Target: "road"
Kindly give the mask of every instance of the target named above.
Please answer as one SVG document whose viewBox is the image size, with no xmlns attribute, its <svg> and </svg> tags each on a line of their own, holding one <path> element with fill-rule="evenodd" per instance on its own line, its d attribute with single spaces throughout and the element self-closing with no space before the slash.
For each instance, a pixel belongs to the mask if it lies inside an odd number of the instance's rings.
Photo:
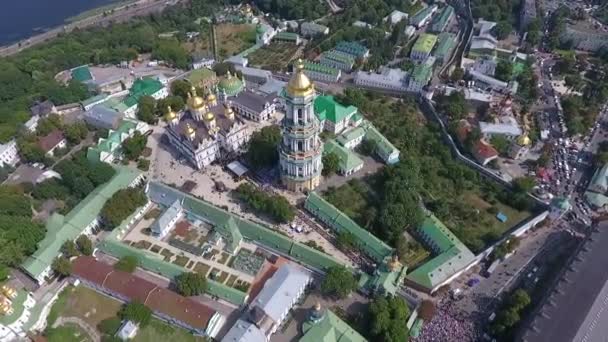
<svg viewBox="0 0 608 342">
<path fill-rule="evenodd" d="M 48 31 L 13 44 L 6 46 L 0 48 L 0 56 L 4 57 L 12 55 L 32 46 L 45 42 L 56 37 L 61 34 L 71 31 L 97 25 L 105 25 L 116 22 L 123 22 L 135 16 L 141 16 L 160 11 L 168 6 L 174 5 L 183 0 L 171 0 L 167 1 L 161 0 L 141 0 L 136 3 L 125 6 L 120 6 L 115 9 L 114 12 L 106 15 L 102 14 L 94 15 L 72 23 L 52 29 Z"/>
</svg>

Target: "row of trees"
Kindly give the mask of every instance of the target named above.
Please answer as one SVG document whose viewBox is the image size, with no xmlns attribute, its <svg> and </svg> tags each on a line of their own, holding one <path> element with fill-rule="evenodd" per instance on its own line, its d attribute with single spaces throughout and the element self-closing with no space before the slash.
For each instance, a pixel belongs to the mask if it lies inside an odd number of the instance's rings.
<svg viewBox="0 0 608 342">
<path fill-rule="evenodd" d="M 287 223 L 292 221 L 295 216 L 295 208 L 283 196 L 267 193 L 257 188 L 249 183 L 242 183 L 235 191 L 236 196 L 254 209 L 268 215 L 276 221 L 280 223 Z"/>
<path fill-rule="evenodd" d="M 108 199 L 102 208 L 100 214 L 106 227 L 112 229 L 118 226 L 138 208 L 146 204 L 147 198 L 142 188 L 127 188 L 119 190 Z"/>
<path fill-rule="evenodd" d="M 490 330 L 494 336 L 502 337 L 508 334 L 511 330 L 521 319 L 522 312 L 531 304 L 531 300 L 527 292 L 522 289 L 518 289 L 509 297 L 504 305 L 497 315 L 495 320 L 490 324 Z"/>
</svg>

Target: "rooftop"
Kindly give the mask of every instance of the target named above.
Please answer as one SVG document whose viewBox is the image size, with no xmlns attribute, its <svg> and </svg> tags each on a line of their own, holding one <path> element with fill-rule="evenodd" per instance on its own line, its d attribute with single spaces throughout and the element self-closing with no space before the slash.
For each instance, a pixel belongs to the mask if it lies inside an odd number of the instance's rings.
<svg viewBox="0 0 608 342">
<path fill-rule="evenodd" d="M 93 77 L 88 66 L 87 65 L 83 65 L 75 68 L 71 70 L 71 78 L 80 82 L 85 82 L 93 79 Z"/>
<path fill-rule="evenodd" d="M 334 123 L 334 124 L 344 120 L 358 111 L 357 107 L 351 106 L 346 107 L 342 105 L 335 101 L 334 97 L 330 95 L 325 95 L 316 97 L 314 101 L 314 109 L 318 116 L 322 116 Z M 319 114 L 324 113 L 323 116 Z"/>
<path fill-rule="evenodd" d="M 366 342 L 367 340 L 331 311 L 327 310 L 320 321 L 316 322 L 305 322 L 302 328 L 304 335 L 298 342 Z"/>
<path fill-rule="evenodd" d="M 443 32 L 438 35 L 438 42 L 434 54 L 436 56 L 445 57 L 456 44 L 456 37 L 453 33 Z"/>
<path fill-rule="evenodd" d="M 332 139 L 328 141 L 324 144 L 324 153 L 327 154 L 334 153 L 339 159 L 339 169 L 345 172 L 352 170 L 363 164 L 363 160 L 360 159 L 355 153 L 348 149 L 342 146 Z"/>
<path fill-rule="evenodd" d="M 417 39 L 413 47 L 412 46 L 412 51 L 414 51 L 426 53 L 430 53 L 435 45 L 437 41 L 437 36 L 432 34 L 424 33 Z"/>
<path fill-rule="evenodd" d="M 62 131 L 58 129 L 55 129 L 45 136 L 39 138 L 38 143 L 39 146 L 45 153 L 48 152 L 54 148 L 61 142 L 65 139 L 64 135 Z"/>
<path fill-rule="evenodd" d="M 306 71 L 308 70 L 310 71 L 322 73 L 330 75 L 335 76 L 339 73 L 339 70 L 335 68 L 325 65 L 318 63 L 306 61 L 303 62 L 305 72 Z"/>
</svg>

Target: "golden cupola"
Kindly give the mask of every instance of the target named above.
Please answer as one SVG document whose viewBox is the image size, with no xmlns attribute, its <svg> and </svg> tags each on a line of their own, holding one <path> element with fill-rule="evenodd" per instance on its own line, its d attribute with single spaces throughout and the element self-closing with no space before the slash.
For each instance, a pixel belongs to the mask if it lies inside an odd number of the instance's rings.
<svg viewBox="0 0 608 342">
<path fill-rule="evenodd" d="M 195 139 L 196 133 L 195 129 L 194 129 L 190 123 L 187 123 L 185 132 L 188 138 L 192 141 Z"/>
<path fill-rule="evenodd" d="M 11 299 L 17 297 L 17 291 L 10 287 L 6 285 L 2 285 L 2 286 L 0 289 L 2 293 L 6 297 Z"/>
<path fill-rule="evenodd" d="M 224 114 L 228 119 L 233 121 L 235 119 L 235 115 L 233 110 L 230 104 L 225 104 L 224 113 Z"/>
<path fill-rule="evenodd" d="M 304 66 L 303 62 L 300 58 L 296 65 L 296 70 L 293 76 L 289 81 L 287 85 L 287 94 L 293 97 L 304 97 L 309 96 L 314 94 L 314 85 L 312 81 L 305 75 L 304 70 Z"/>
<path fill-rule="evenodd" d="M 523 133 L 525 134 L 520 135 L 517 140 L 517 144 L 521 146 L 527 146 L 531 144 L 531 140 L 527 134 L 528 133 Z"/>
<path fill-rule="evenodd" d="M 209 90 L 207 95 L 206 98 L 207 103 L 209 106 L 213 106 L 217 105 L 217 100 L 216 95 L 212 92 L 214 91 Z"/>
<path fill-rule="evenodd" d="M 205 106 L 205 102 L 203 98 L 197 95 L 196 89 L 193 85 L 192 87 L 188 97 L 188 101 L 187 102 L 190 109 L 198 110 Z"/>
<path fill-rule="evenodd" d="M 176 112 L 172 110 L 171 106 L 167 106 L 167 111 L 165 115 L 165 119 L 167 122 L 171 122 L 177 118 L 177 114 Z"/>
</svg>

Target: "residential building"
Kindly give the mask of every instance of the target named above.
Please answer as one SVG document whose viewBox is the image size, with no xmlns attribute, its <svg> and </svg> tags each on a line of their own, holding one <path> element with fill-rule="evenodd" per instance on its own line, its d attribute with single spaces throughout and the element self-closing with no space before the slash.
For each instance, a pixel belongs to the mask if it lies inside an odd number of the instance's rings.
<svg viewBox="0 0 608 342">
<path fill-rule="evenodd" d="M 297 45 L 299 45 L 302 41 L 300 37 L 297 33 L 283 31 L 276 33 L 272 40 L 287 42 L 293 43 Z"/>
<path fill-rule="evenodd" d="M 434 47 L 437 42 L 437 36 L 431 34 L 423 33 L 419 37 L 416 41 L 411 50 L 410 54 L 410 58 L 415 61 L 423 62 L 429 57 Z"/>
<path fill-rule="evenodd" d="M 225 62 L 232 64 L 236 66 L 247 66 L 248 64 L 248 60 L 247 58 L 242 56 L 243 55 L 234 55 L 236 56 L 232 56 L 226 59 Z"/>
<path fill-rule="evenodd" d="M 130 320 L 127 320 L 123 322 L 123 323 L 116 334 L 116 338 L 117 337 L 121 340 L 126 341 L 134 338 L 136 335 L 139 328 L 139 325 Z"/>
<path fill-rule="evenodd" d="M 437 5 L 433 5 L 425 8 L 416 13 L 411 17 L 409 19 L 409 24 L 414 26 L 418 29 L 419 29 L 427 24 L 431 19 L 433 15 L 437 10 L 438 9 Z"/>
<path fill-rule="evenodd" d="M 444 31 L 454 16 L 454 9 L 451 5 L 446 5 L 439 13 L 438 15 L 433 18 L 429 31 L 436 33 L 440 33 Z"/>
<path fill-rule="evenodd" d="M 249 140 L 251 136 L 251 131 L 244 121 L 236 115 L 226 95 L 227 91 L 234 92 L 233 83 L 229 79 L 222 89 L 222 94 L 219 99 L 211 91 L 205 99 L 197 95 L 193 86 L 187 102 L 187 110 L 182 113 L 177 113 L 171 110 L 166 115 L 166 120 L 169 124 L 165 131 L 171 145 L 191 163 L 196 169 L 202 169 L 213 162 L 232 153 L 237 153 Z"/>
<path fill-rule="evenodd" d="M 331 50 L 322 53 L 320 59 L 321 64 L 336 68 L 347 72 L 351 71 L 355 63 L 355 59 L 352 55 L 342 52 L 335 50 Z"/>
<path fill-rule="evenodd" d="M 100 226 L 99 214 L 106 201 L 118 190 L 139 185 L 143 180 L 143 174 L 125 167 L 115 167 L 117 172 L 109 181 L 98 187 L 85 198 L 65 216 L 54 212 L 46 222 L 46 233 L 44 239 L 38 243 L 38 249 L 21 264 L 22 269 L 39 284 L 43 284 L 51 274 L 51 266 L 55 258 L 61 254 L 61 246 L 68 240 L 74 241 L 82 234 L 88 235 L 92 234 L 93 230 Z"/>
<path fill-rule="evenodd" d="M 269 81 L 263 84 L 259 87 L 257 88 L 257 92 L 261 94 L 277 96 L 287 84 L 287 82 L 281 81 L 274 78 L 271 78 Z M 281 106 L 280 99 L 279 97 L 278 101 L 277 106 Z"/>
<path fill-rule="evenodd" d="M 107 100 L 108 96 L 107 94 L 103 93 L 96 95 L 80 102 L 81 106 L 82 106 L 83 110 L 87 111 L 92 108 L 92 107 L 102 103 Z"/>
<path fill-rule="evenodd" d="M 433 252 L 434 257 L 405 276 L 405 283 L 419 290 L 432 294 L 440 287 L 452 281 L 473 263 L 475 256 L 439 219 L 432 215 L 428 215 L 420 227 L 415 230 L 416 233 Z"/>
<path fill-rule="evenodd" d="M 232 97 L 228 103 L 238 115 L 253 121 L 260 122 L 264 122 L 269 120 L 274 116 L 276 109 L 277 94 L 273 93 L 266 95 L 257 93 L 249 90 L 245 90 Z"/>
<path fill-rule="evenodd" d="M 272 72 L 266 70 L 238 65 L 235 65 L 235 69 L 241 72 L 245 80 L 248 82 L 259 84 L 263 84 L 269 81 L 272 77 Z"/>
<path fill-rule="evenodd" d="M 344 176 L 349 176 L 354 173 L 358 171 L 363 168 L 364 163 L 355 153 L 337 143 L 335 140 L 331 139 L 324 143 L 324 155 L 333 154 L 337 156 L 339 160 L 339 166 L 338 173 Z"/>
<path fill-rule="evenodd" d="M 453 51 L 456 46 L 457 40 L 456 42 L 456 37 L 453 33 L 443 32 L 438 35 L 438 40 L 437 45 L 433 54 L 437 62 L 442 65 L 449 61 Z"/>
<path fill-rule="evenodd" d="M 398 92 L 403 92 L 407 91 L 407 79 L 408 73 L 399 69 L 382 67 L 379 73 L 375 73 L 363 71 L 357 71 L 354 76 L 354 83 L 358 86 L 382 89 L 390 90 Z"/>
<path fill-rule="evenodd" d="M 583 21 L 579 21 L 573 24 L 568 23 L 560 36 L 560 41 L 564 43 L 571 43 L 574 49 L 596 52 L 603 48 L 608 47 L 608 32 L 599 27 L 597 27 L 591 22 L 587 20 Z"/>
<path fill-rule="evenodd" d="M 525 31 L 528 27 L 531 22 L 536 19 L 537 15 L 536 4 L 536 0 L 521 0 L 520 13 L 520 31 Z"/>
<path fill-rule="evenodd" d="M 30 293 L 24 289 L 15 290 L 8 282 L 0 287 L 0 341 L 18 341 L 27 340 L 27 335 L 28 331 L 27 326 L 33 313 L 34 306 L 36 305 L 36 301 Z"/>
<path fill-rule="evenodd" d="M 198 301 L 180 295 L 163 287 L 157 285 L 145 279 L 124 271 L 116 270 L 110 265 L 97 260 L 90 256 L 81 256 L 72 261 L 72 277 L 80 280 L 82 284 L 104 294 L 125 302 L 137 301 L 149 308 L 157 318 L 188 330 L 195 334 L 215 338 L 227 319 L 223 315 Z"/>
<path fill-rule="evenodd" d="M 338 234 L 345 232 L 352 234 L 358 246 L 364 253 L 377 262 L 380 263 L 393 254 L 393 249 L 368 231 L 360 226 L 346 215 L 330 203 L 325 200 L 315 192 L 310 192 L 304 204 L 305 209 L 317 219 L 327 225 Z"/>
<path fill-rule="evenodd" d="M 266 281 L 263 288 L 250 305 L 249 318 L 257 327 L 261 329 L 268 339 L 279 328 L 287 317 L 289 312 L 299 301 L 304 294 L 306 289 L 313 279 L 310 272 L 294 264 L 287 263 L 279 267 L 279 268 L 270 279 Z"/>
<path fill-rule="evenodd" d="M 67 146 L 67 141 L 62 131 L 58 129 L 56 129 L 51 132 L 45 136 L 39 138 L 38 145 L 47 156 L 53 156 L 56 150 L 61 149 Z"/>
<path fill-rule="evenodd" d="M 138 78 L 133 84 L 129 91 L 129 94 L 122 102 L 124 109 L 123 113 L 126 118 L 136 118 L 136 114 L 138 106 L 139 100 L 142 96 L 150 96 L 157 100 L 162 99 L 168 96 L 168 88 L 159 81 L 152 78 Z"/>
<path fill-rule="evenodd" d="M 51 114 L 56 113 L 57 113 L 57 110 L 54 104 L 50 100 L 47 100 L 43 101 L 39 101 L 34 104 L 30 109 L 32 116 L 45 117 Z"/>
<path fill-rule="evenodd" d="M 408 20 L 409 15 L 406 13 L 397 10 L 393 10 L 389 15 L 383 18 L 383 21 L 388 23 L 392 26 L 398 23 L 403 20 Z"/>
<path fill-rule="evenodd" d="M 38 116 L 31 116 L 29 120 L 24 123 L 24 128 L 25 126 L 26 130 L 32 133 L 36 132 L 40 119 L 40 117 Z"/>
<path fill-rule="evenodd" d="M 495 57 L 485 56 L 479 56 L 475 61 L 469 68 L 474 71 L 488 76 L 494 76 L 497 65 L 497 60 Z"/>
<path fill-rule="evenodd" d="M 334 50 L 348 54 L 360 59 L 364 59 L 369 57 L 369 49 L 359 43 L 355 42 L 348 42 L 342 41 L 337 44 L 334 48 Z"/>
<path fill-rule="evenodd" d="M 414 26 L 410 25 L 408 25 L 405 29 L 405 34 L 408 39 L 412 37 L 416 31 L 416 28 Z"/>
<path fill-rule="evenodd" d="M 303 36 L 308 37 L 315 37 L 321 35 L 326 35 L 329 33 L 329 29 L 327 26 L 319 24 L 312 22 L 305 22 L 300 25 L 300 32 Z"/>
<path fill-rule="evenodd" d="M 484 166 L 493 160 L 497 159 L 499 154 L 497 150 L 491 145 L 487 143 L 480 138 L 473 146 L 473 148 L 471 152 L 477 161 L 479 163 Z"/>
<path fill-rule="evenodd" d="M 316 81 L 333 83 L 338 82 L 341 76 L 341 70 L 330 66 L 313 62 L 304 61 L 304 73 L 310 78 Z"/>
<path fill-rule="evenodd" d="M 186 78 L 191 85 L 197 86 L 203 88 L 211 88 L 215 86 L 218 81 L 216 73 L 212 70 L 208 68 L 204 67 L 202 68 L 193 70 Z"/>
<path fill-rule="evenodd" d="M 123 117 L 121 113 L 103 104 L 99 104 L 92 107 L 84 113 L 84 121 L 88 124 L 96 128 L 111 129 L 116 129 L 121 121 Z"/>
<path fill-rule="evenodd" d="M 269 340 L 263 331 L 259 329 L 256 325 L 243 319 L 239 319 L 231 328 L 223 338 L 220 342 L 268 342 Z"/>
<path fill-rule="evenodd" d="M 151 226 L 151 230 L 154 235 L 160 239 L 164 238 L 169 232 L 173 230 L 177 222 L 183 215 L 183 209 L 179 200 L 175 200 L 171 206 L 164 210 L 164 211 Z"/>
<path fill-rule="evenodd" d="M 538 299 L 540 303 L 531 313 L 530 319 L 523 320 L 520 328 L 513 340 L 525 342 L 582 342 L 601 341 L 605 339 L 605 327 L 602 323 L 608 321 L 608 311 L 605 307 L 606 296 L 608 292 L 608 274 L 602 271 L 604 266 L 608 261 L 608 226 L 605 221 L 600 221 L 598 225 L 589 226 L 583 242 L 578 245 L 572 257 L 565 258 L 556 271 L 556 280 L 546 284 L 547 288 Z"/>
<path fill-rule="evenodd" d="M 353 149 L 359 145 L 363 140 L 366 133 L 362 127 L 356 127 L 346 131 L 337 137 L 337 142 L 341 145 L 348 149 Z"/>
<path fill-rule="evenodd" d="M 347 342 L 367 342 L 367 339 L 366 339 L 330 310 L 324 310 L 318 302 L 310 311 L 308 319 L 303 323 L 302 328 L 303 335 L 299 340 L 299 342 L 315 342 L 324 341 Z"/>
<path fill-rule="evenodd" d="M 407 90 L 411 92 L 421 92 L 425 86 L 429 83 L 432 77 L 432 64 L 425 63 L 423 64 L 415 65 L 413 70 L 407 81 Z"/>
<path fill-rule="evenodd" d="M 370 122 L 364 121 L 362 127 L 366 130 L 366 134 L 363 140 L 370 140 L 374 142 L 375 148 L 374 152 L 384 163 L 389 164 L 396 164 L 399 160 L 400 151 L 385 137 L 373 126 Z"/>
<path fill-rule="evenodd" d="M 488 140 L 495 136 L 502 136 L 508 139 L 508 140 L 512 140 L 520 136 L 521 136 L 522 132 L 521 128 L 517 124 L 512 122 L 506 123 L 497 123 L 483 122 L 479 122 L 479 126 L 482 136 Z"/>
<path fill-rule="evenodd" d="M 127 139 L 131 137 L 137 132 L 144 134 L 149 130 L 149 126 L 144 122 L 126 119 L 120 121 L 116 130 L 109 129 L 107 137 L 100 137 L 97 143 L 97 145 L 89 147 L 87 151 L 87 159 L 92 162 L 101 162 L 112 163 L 120 157 L 122 143 Z"/>
<path fill-rule="evenodd" d="M 335 101 L 334 97 L 330 95 L 318 96 L 314 101 L 314 111 L 317 117 L 325 131 L 332 132 L 333 134 L 337 134 L 347 128 L 352 117 L 359 110 L 353 106 L 344 106 Z"/>
<path fill-rule="evenodd" d="M 472 38 L 471 43 L 469 50 L 469 55 L 479 56 L 482 55 L 494 55 L 498 42 L 496 38 L 492 34 L 493 28 L 497 25 L 496 22 L 492 22 L 481 19 L 479 19 L 474 28 L 474 34 Z"/>
<path fill-rule="evenodd" d="M 488 76 L 474 70 L 470 69 L 469 68 L 468 73 L 478 84 L 482 84 L 494 90 L 499 91 L 507 91 L 512 92 L 517 89 L 517 82 L 513 81 L 509 83 L 499 80 L 491 76 Z"/>
<path fill-rule="evenodd" d="M 15 139 L 12 139 L 6 143 L 0 145 L 0 166 L 2 167 L 9 166 L 13 167 L 20 161 L 18 148 L 17 143 Z"/>
<path fill-rule="evenodd" d="M 296 66 L 296 70 L 282 94 L 285 104 L 285 116 L 282 122 L 283 138 L 279 148 L 280 169 L 282 182 L 289 190 L 298 192 L 312 190 L 318 186 L 320 182 L 322 166 L 322 143 L 318 135 L 322 128 L 314 112 L 314 103 L 316 96 L 313 82 L 305 75 L 303 62 L 300 60 Z"/>
</svg>

